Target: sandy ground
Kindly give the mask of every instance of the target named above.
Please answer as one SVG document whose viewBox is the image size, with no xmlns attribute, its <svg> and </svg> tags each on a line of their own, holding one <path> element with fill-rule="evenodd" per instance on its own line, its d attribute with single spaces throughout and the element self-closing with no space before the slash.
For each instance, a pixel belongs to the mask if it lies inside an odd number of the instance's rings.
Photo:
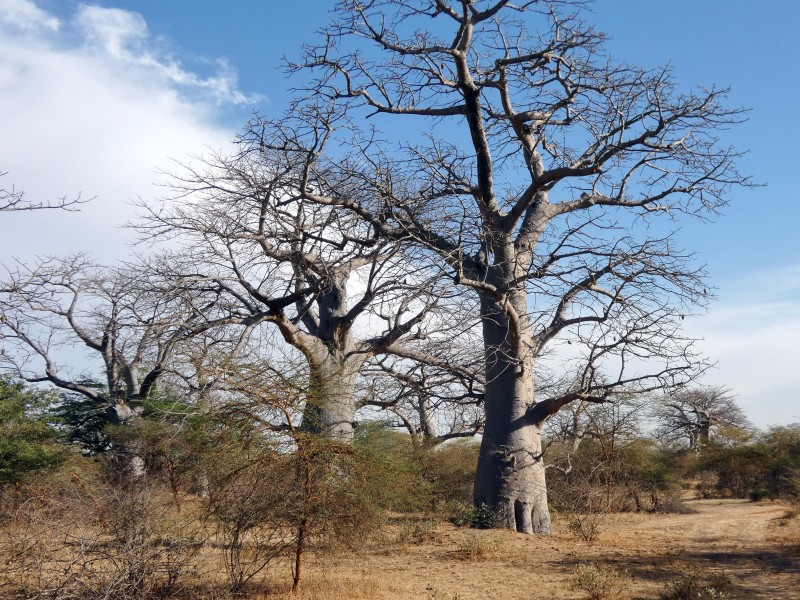
<svg viewBox="0 0 800 600">
<path fill-rule="evenodd" d="M 533 600 L 589 598 L 586 592 L 571 588 L 577 565 L 592 564 L 624 571 L 619 593 L 609 598 L 657 600 L 668 584 L 689 573 L 709 585 L 716 576 L 728 580 L 727 598 L 749 600 L 800 600 L 800 518 L 782 519 L 788 507 L 775 503 L 754 503 L 738 500 L 696 500 L 687 502 L 694 514 L 619 514 L 604 516 L 600 525 L 602 532 L 592 544 L 579 540 L 569 532 L 564 519 L 556 519 L 557 533 L 550 537 L 527 536 L 499 530 L 477 531 L 442 525 L 418 539 L 399 543 L 391 539 L 359 553 L 311 561 L 304 598 L 365 598 L 408 600 Z M 469 558 L 475 549 L 482 556 Z"/>
</svg>

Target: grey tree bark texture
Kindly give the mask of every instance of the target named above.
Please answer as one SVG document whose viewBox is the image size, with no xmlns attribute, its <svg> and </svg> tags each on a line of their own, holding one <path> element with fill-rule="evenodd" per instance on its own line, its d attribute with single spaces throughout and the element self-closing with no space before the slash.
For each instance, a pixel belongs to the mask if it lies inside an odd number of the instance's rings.
<svg viewBox="0 0 800 600">
<path fill-rule="evenodd" d="M 508 333 L 516 328 L 510 327 L 507 314 L 488 299 L 482 299 L 482 314 L 484 341 L 486 352 L 486 398 L 492 400 L 486 404 L 484 430 L 475 479 L 474 496 L 477 505 L 486 505 L 496 509 L 505 527 L 527 533 L 551 533 L 551 522 L 548 508 L 541 435 L 541 423 L 530 422 L 528 413 L 534 388 L 535 358 L 530 351 L 532 345 L 524 307 L 515 336 Z M 520 300 L 524 304 L 524 296 Z"/>
<path fill-rule="evenodd" d="M 708 300 L 703 271 L 674 241 L 667 222 L 682 214 L 704 217 L 724 204 L 730 187 L 750 184 L 736 169 L 737 152 L 719 143 L 716 131 L 741 121 L 741 110 L 724 107 L 725 89 L 677 90 L 668 68 L 649 71 L 607 57 L 603 36 L 581 21 L 581 3 L 541 1 L 513 5 L 505 0 L 364 0 L 341 2 L 334 22 L 290 69 L 302 77 L 304 91 L 283 121 L 258 120 L 250 129 L 250 146 L 283 153 L 289 148 L 315 152 L 298 185 L 303 201 L 340 210 L 365 222 L 374 237 L 415 246 L 433 268 L 480 299 L 485 361 L 485 427 L 475 484 L 475 501 L 497 508 L 506 527 L 527 533 L 550 532 L 540 430 L 547 419 L 572 402 L 606 402 L 614 390 L 645 391 L 682 385 L 706 367 L 680 329 L 681 321 Z M 555 394 L 536 394 L 549 349 L 562 348 L 561 389 Z M 327 139 L 324 150 L 314 144 L 322 135 Z"/>
</svg>

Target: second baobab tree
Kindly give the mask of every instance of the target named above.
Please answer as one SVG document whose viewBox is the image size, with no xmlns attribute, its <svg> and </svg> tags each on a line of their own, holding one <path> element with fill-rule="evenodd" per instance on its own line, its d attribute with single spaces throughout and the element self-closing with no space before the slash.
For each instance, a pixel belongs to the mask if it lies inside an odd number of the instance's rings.
<svg viewBox="0 0 800 600">
<path fill-rule="evenodd" d="M 334 116 L 297 112 L 291 124 L 273 130 L 273 141 L 280 139 L 281 150 L 250 144 L 257 123 L 239 141 L 240 151 L 234 154 L 218 152 L 187 165 L 171 178 L 172 197 L 148 206 L 139 227 L 147 239 L 170 239 L 182 245 L 164 274 L 195 294 L 215 299 L 205 317 L 211 321 L 248 327 L 271 326 L 306 365 L 308 382 L 302 419 L 304 430 L 342 441 L 353 440 L 357 409 L 356 386 L 364 364 L 369 358 L 390 354 L 443 363 L 443 358 L 426 356 L 425 338 L 447 332 L 452 336 L 471 309 L 452 285 L 415 266 L 412 247 L 373 235 L 370 225 L 356 216 L 304 200 L 307 186 L 320 190 L 354 188 L 357 182 L 341 179 L 339 170 L 316 165 L 316 157 L 323 152 L 329 135 L 323 127 Z M 316 126 L 322 127 L 302 148 L 294 143 L 295 127 L 307 131 Z M 263 349 L 265 356 L 285 350 L 267 343 Z"/>
<path fill-rule="evenodd" d="M 724 204 L 730 187 L 749 184 L 736 168 L 737 152 L 719 143 L 717 132 L 741 120 L 741 111 L 724 106 L 725 89 L 678 90 L 668 69 L 646 70 L 617 61 L 605 54 L 603 35 L 583 23 L 568 2 L 529 2 L 513 5 L 504 0 L 364 0 L 340 2 L 334 24 L 321 32 L 322 39 L 292 67 L 308 86 L 279 128 L 266 124 L 250 142 L 277 152 L 312 146 L 323 128 L 329 142 L 309 165 L 302 200 L 337 208 L 365 221 L 375 237 L 416 245 L 449 278 L 479 297 L 485 361 L 485 426 L 475 484 L 475 503 L 496 508 L 505 527 L 528 533 L 551 531 L 540 436 L 546 420 L 573 401 L 605 402 L 613 390 L 645 391 L 678 385 L 692 379 L 703 366 L 679 327 L 684 317 L 704 304 L 703 273 L 670 236 L 671 222 L 682 215 L 705 216 Z M 543 398 L 537 394 L 537 377 L 548 354 L 565 362 L 557 367 L 575 380 L 564 393 Z M 316 127 L 298 127 L 291 143 L 270 131 L 286 131 L 293 114 L 318 108 L 321 115 L 332 114 L 331 105 L 341 107 L 341 119 L 320 119 Z M 317 170 L 340 185 L 323 187 L 313 184 Z"/>
<path fill-rule="evenodd" d="M 734 396 L 730 389 L 720 386 L 701 386 L 679 390 L 664 396 L 660 403 L 655 406 L 654 415 L 658 423 L 658 433 L 664 440 L 674 443 L 684 440 L 690 450 L 699 451 L 718 437 L 722 439 L 731 436 L 735 437 L 752 430 L 752 426 L 742 410 L 737 404 Z"/>
</svg>

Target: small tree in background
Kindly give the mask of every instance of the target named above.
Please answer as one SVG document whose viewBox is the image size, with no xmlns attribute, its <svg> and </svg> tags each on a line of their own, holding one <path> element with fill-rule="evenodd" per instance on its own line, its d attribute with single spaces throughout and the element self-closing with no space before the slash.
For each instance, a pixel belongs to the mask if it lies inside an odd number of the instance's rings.
<svg viewBox="0 0 800 600">
<path fill-rule="evenodd" d="M 699 450 L 706 446 L 714 439 L 735 439 L 743 433 L 752 429 L 752 425 L 736 402 L 735 397 L 729 388 L 720 386 L 705 386 L 678 390 L 665 395 L 654 411 L 658 424 L 658 433 L 663 439 L 673 443 L 684 441 L 690 450 Z"/>
</svg>

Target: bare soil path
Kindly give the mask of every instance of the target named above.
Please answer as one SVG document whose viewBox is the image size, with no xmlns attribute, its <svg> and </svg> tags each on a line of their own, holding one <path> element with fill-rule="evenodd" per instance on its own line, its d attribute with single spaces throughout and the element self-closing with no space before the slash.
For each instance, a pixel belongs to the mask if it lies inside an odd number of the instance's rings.
<svg viewBox="0 0 800 600">
<path fill-rule="evenodd" d="M 777 503 L 754 503 L 738 500 L 694 500 L 686 503 L 694 512 L 690 514 L 617 514 L 605 516 L 600 524 L 603 531 L 592 545 L 578 540 L 568 532 L 566 518 L 556 519 L 557 531 L 553 537 L 537 537 L 496 530 L 477 531 L 441 525 L 433 530 L 405 533 L 398 527 L 386 542 L 354 554 L 317 561 L 301 598 L 331 599 L 460 600 L 577 600 L 588 597 L 586 592 L 572 588 L 577 565 L 590 564 L 624 571 L 620 593 L 608 598 L 657 600 L 671 583 L 687 576 L 709 586 L 721 580 L 727 581 L 726 598 L 733 600 L 800 600 L 800 518 L 783 519 L 788 507 Z"/>
</svg>

